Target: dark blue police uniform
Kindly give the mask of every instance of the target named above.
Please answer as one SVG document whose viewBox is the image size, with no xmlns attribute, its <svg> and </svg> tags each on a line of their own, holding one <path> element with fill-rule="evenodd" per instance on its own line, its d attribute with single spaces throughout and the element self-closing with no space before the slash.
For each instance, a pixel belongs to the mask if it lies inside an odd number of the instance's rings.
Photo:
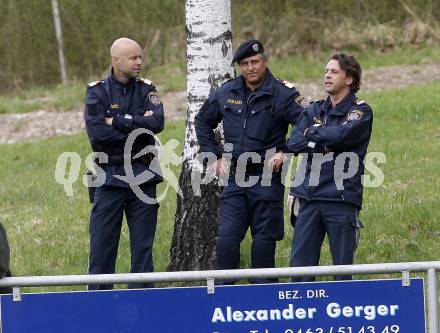
<svg viewBox="0 0 440 333">
<path fill-rule="evenodd" d="M 12 275 L 11 271 L 10 270 L 10 250 L 7 237 L 6 232 L 2 224 L 0 222 L 0 280 L 4 277 L 11 277 Z M 5 294 L 12 293 L 12 288 L 10 287 L 0 287 L 0 294 Z"/>
<path fill-rule="evenodd" d="M 289 150 L 296 154 L 304 153 L 305 176 L 302 170 L 299 177 L 304 177 L 302 183 L 298 178 L 293 181 L 290 192 L 298 201 L 294 204 L 299 204 L 299 210 L 294 225 L 294 235 L 292 243 L 291 266 L 314 266 L 319 264 L 321 246 L 326 232 L 328 236 L 334 265 L 353 264 L 354 255 L 359 239 L 359 228 L 362 226 L 358 218 L 358 212 L 361 208 L 363 188 L 361 178 L 364 171 L 364 161 L 372 130 L 373 114 L 371 108 L 363 101 L 358 100 L 354 94 L 350 93 L 333 108 L 329 96 L 327 99 L 311 103 L 301 117 L 297 125 L 293 130 L 288 143 Z M 351 279 L 351 276 L 336 276 L 336 279 Z M 302 278 L 294 280 L 303 281 L 310 281 L 314 278 Z M 347 180 L 343 173 L 352 175 Z"/>
<path fill-rule="evenodd" d="M 145 79 L 132 79 L 126 84 L 122 84 L 111 75 L 104 80 L 93 82 L 88 85 L 86 96 L 84 116 L 88 136 L 94 152 L 105 152 L 108 156 L 108 162 L 98 164 L 105 172 L 105 183 L 96 189 L 90 219 L 90 243 L 89 274 L 107 274 L 115 272 L 115 265 L 124 211 L 126 216 L 130 234 L 131 264 L 131 272 L 153 272 L 152 247 L 156 229 L 158 204 L 146 203 L 137 197 L 127 182 L 122 180 L 117 176 L 125 176 L 124 161 L 124 147 L 129 134 L 134 130 L 139 128 L 146 129 L 154 133 L 162 132 L 164 125 L 164 115 L 163 106 L 153 84 Z M 150 163 L 153 156 L 147 154 L 132 160 L 131 163 L 134 176 L 151 171 Z M 154 146 L 155 141 L 152 135 L 143 133 L 134 140 L 131 152 L 133 157 L 147 146 Z M 146 182 L 140 185 L 141 190 L 152 199 L 156 198 L 156 184 L 163 180 L 156 170 Z M 88 289 L 110 289 L 113 285 L 91 285 Z M 149 284 L 130 284 L 128 288 L 138 288 L 152 286 Z M 105 117 L 113 117 L 112 125 L 108 125 L 105 121 Z"/>
<path fill-rule="evenodd" d="M 216 240 L 216 269 L 234 269 L 239 267 L 240 257 L 240 244 L 250 226 L 252 235 L 251 259 L 253 268 L 274 267 L 276 240 L 282 239 L 284 234 L 283 211 L 283 198 L 284 190 L 280 173 L 273 173 L 270 186 L 262 186 L 261 181 L 264 157 L 267 150 L 274 148 L 278 151 L 286 151 L 286 136 L 289 124 L 295 124 L 298 117 L 303 110 L 304 99 L 292 85 L 275 79 L 268 69 L 263 84 L 252 92 L 247 88 L 244 78 L 240 76 L 221 85 L 216 91 L 212 92 L 195 118 L 195 129 L 202 152 L 213 152 L 219 159 L 222 155 L 213 131 L 221 121 L 223 123 L 225 144 L 232 144 L 232 163 L 228 183 L 221 192 L 218 236 Z M 254 186 L 242 187 L 235 181 L 235 166 L 240 155 L 247 152 L 257 152 L 262 158 L 262 163 L 247 164 L 245 176 L 256 175 L 261 179 Z M 254 282 L 264 282 L 269 280 L 262 279 Z"/>
</svg>

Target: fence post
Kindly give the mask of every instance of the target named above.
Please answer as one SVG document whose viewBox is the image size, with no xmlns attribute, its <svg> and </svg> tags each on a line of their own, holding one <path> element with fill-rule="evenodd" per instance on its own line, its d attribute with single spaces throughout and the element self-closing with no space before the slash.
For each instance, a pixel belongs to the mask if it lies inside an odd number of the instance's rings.
<svg viewBox="0 0 440 333">
<path fill-rule="evenodd" d="M 428 321 L 429 333 L 439 333 L 438 328 L 439 330 L 438 324 L 439 326 L 438 317 L 438 301 L 437 278 L 437 274 L 435 269 L 428 269 L 427 274 L 427 287 L 428 309 Z"/>
</svg>

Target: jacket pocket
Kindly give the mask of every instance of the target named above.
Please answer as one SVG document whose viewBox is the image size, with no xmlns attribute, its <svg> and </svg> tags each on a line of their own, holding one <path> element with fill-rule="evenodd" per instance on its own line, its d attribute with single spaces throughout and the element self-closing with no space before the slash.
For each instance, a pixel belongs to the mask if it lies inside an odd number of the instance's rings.
<svg viewBox="0 0 440 333">
<path fill-rule="evenodd" d="M 251 138 L 259 141 L 266 142 L 273 120 L 273 116 L 269 112 L 267 108 L 261 108 L 254 110 L 250 111 L 250 115 L 248 116 L 247 125 L 247 135 Z"/>
<path fill-rule="evenodd" d="M 223 129 L 225 140 L 226 142 L 235 143 L 238 141 L 242 132 L 243 116 L 243 111 L 241 108 L 228 106 L 224 106 L 223 119 Z"/>
</svg>

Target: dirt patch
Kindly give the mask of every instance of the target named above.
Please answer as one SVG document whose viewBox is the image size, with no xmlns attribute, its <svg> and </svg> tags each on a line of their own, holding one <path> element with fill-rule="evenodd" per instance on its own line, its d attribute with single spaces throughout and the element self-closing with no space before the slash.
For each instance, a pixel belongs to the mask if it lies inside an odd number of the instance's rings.
<svg viewBox="0 0 440 333">
<path fill-rule="evenodd" d="M 83 110 L 81 109 L 66 111 L 40 110 L 35 112 L 15 114 L 8 114 L 0 115 L 0 144 L 12 144 L 24 141 L 29 141 L 38 138 L 44 138 L 61 135 L 66 135 L 78 133 L 85 130 L 83 118 Z M 178 119 L 183 119 L 186 108 L 186 91 L 169 93 L 161 97 L 165 107 L 165 115 L 167 120 Z"/>
<path fill-rule="evenodd" d="M 60 135 L 74 134 L 84 130 L 83 114 L 82 110 L 60 111 L 41 110 L 36 112 L 21 114 L 10 114 L 0 115 L 0 144 L 11 144 L 24 141 Z M 434 64 L 408 65 L 401 66 L 383 67 L 368 70 L 363 74 L 362 93 L 366 92 L 379 91 L 386 89 L 400 88 L 439 80 L 440 76 L 440 64 Z M 167 120 L 176 119 L 183 119 L 185 116 L 186 104 L 186 91 L 179 92 L 167 93 L 162 96 L 162 100 L 165 108 L 165 115 Z M 321 83 L 318 81 L 296 83 L 298 90 L 310 100 L 324 97 Z"/>
</svg>

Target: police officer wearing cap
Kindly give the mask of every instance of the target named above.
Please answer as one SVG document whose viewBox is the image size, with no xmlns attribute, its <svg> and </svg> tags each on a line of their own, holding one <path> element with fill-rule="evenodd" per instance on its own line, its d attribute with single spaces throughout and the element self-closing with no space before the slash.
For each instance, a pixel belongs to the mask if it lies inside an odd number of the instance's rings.
<svg viewBox="0 0 440 333">
<path fill-rule="evenodd" d="M 290 124 L 295 124 L 304 107 L 306 101 L 290 83 L 276 79 L 267 67 L 267 60 L 262 43 L 257 40 L 250 40 L 239 46 L 232 58 L 240 67 L 241 75 L 221 85 L 216 91 L 212 92 L 195 118 L 195 129 L 202 152 L 212 152 L 217 156 L 216 173 L 220 175 L 229 169 L 228 182 L 220 196 L 220 206 L 218 236 L 216 240 L 216 269 L 235 269 L 239 267 L 240 259 L 240 245 L 249 227 L 252 235 L 251 262 L 252 268 L 269 268 L 275 266 L 275 254 L 276 242 L 284 237 L 283 208 L 284 187 L 281 181 L 281 169 L 286 149 L 286 135 Z M 244 166 L 245 177 L 258 176 L 258 182 L 250 187 L 241 186 L 237 181 L 240 154 L 254 152 L 261 157 L 260 162 L 248 161 Z M 232 160 L 229 166 L 215 138 L 214 130 L 221 121 L 223 125 L 225 145 L 231 147 Z M 265 162 L 269 162 L 271 175 L 269 186 L 264 186 L 261 181 Z M 266 152 L 271 149 L 276 152 L 270 161 L 264 161 Z M 258 279 L 250 282 L 269 282 L 269 279 Z M 223 281 L 217 283 L 231 283 L 234 281 Z"/>
<path fill-rule="evenodd" d="M 136 136 L 131 150 L 132 158 L 128 157 L 128 166 L 132 168 L 133 175 L 148 174 L 143 183 L 138 184 L 143 194 L 154 201 L 156 197 L 156 184 L 163 180 L 159 174 L 152 171 L 150 165 L 154 156 L 147 154 L 136 156 L 144 149 L 155 144 L 153 134 L 161 132 L 164 127 L 164 109 L 154 85 L 148 80 L 139 78 L 142 66 L 142 50 L 138 43 L 128 38 L 119 38 L 113 44 L 110 51 L 112 63 L 112 74 L 104 80 L 92 82 L 87 87 L 84 116 L 87 132 L 93 151 L 106 153 L 107 159 L 97 161 L 97 171 L 104 171 L 105 183 L 95 189 L 89 227 L 90 237 L 89 274 L 105 274 L 114 273 L 123 216 L 125 212 L 130 235 L 131 263 L 131 272 L 153 272 L 152 250 L 156 227 L 158 204 L 139 197 L 121 176 L 125 176 L 124 161 L 124 148 L 131 131 L 142 128 L 146 132 Z M 90 285 L 88 289 L 112 289 L 112 284 Z M 130 283 L 128 288 L 139 288 L 153 286 L 149 284 Z"/>
<path fill-rule="evenodd" d="M 315 266 L 319 264 L 321 246 L 327 233 L 334 265 L 352 265 L 359 238 L 359 230 L 362 225 L 357 215 L 361 208 L 363 188 L 361 180 L 364 170 L 364 161 L 372 130 L 373 114 L 370 106 L 355 96 L 360 87 L 361 75 L 361 68 L 355 57 L 344 54 L 334 54 L 325 67 L 324 87 L 328 95 L 326 99 L 314 102 L 309 105 L 292 132 L 288 145 L 289 150 L 296 154 L 303 153 L 303 165 L 306 172 L 301 171 L 298 179 L 294 179 L 290 192 L 290 197 L 293 202 L 292 219 L 294 226 L 291 254 L 291 266 Z M 304 277 L 293 280 L 298 281 L 313 281 L 314 277 Z M 351 275 L 337 275 L 336 279 L 351 279 Z"/>
</svg>

